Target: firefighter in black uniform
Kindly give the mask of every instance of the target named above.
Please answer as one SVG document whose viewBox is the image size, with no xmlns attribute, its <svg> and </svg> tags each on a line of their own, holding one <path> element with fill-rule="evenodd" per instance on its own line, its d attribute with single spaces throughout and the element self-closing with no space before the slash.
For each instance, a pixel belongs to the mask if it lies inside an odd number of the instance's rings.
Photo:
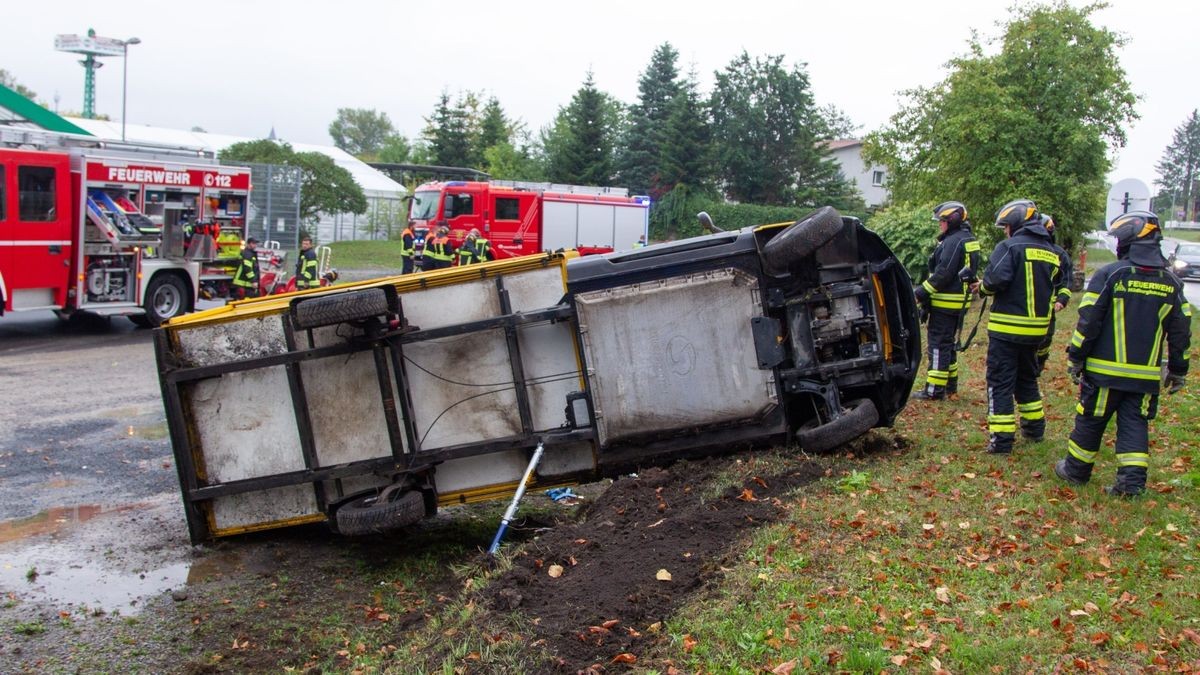
<svg viewBox="0 0 1200 675">
<path fill-rule="evenodd" d="M 1114 413 L 1117 418 L 1115 452 L 1118 466 L 1115 483 L 1105 491 L 1112 496 L 1135 496 L 1145 491 L 1148 463 L 1148 423 L 1157 413 L 1164 336 L 1167 342 L 1167 375 L 1163 383 L 1171 394 L 1183 387 L 1188 369 L 1191 311 L 1179 279 L 1167 268 L 1160 249 L 1161 235 L 1157 215 L 1147 211 L 1133 211 L 1113 219 L 1108 233 L 1117 240 L 1118 260 L 1095 272 L 1079 305 L 1079 320 L 1067 352 L 1071 377 L 1080 384 L 1080 398 L 1066 457 L 1055 464 L 1055 474 L 1072 485 L 1089 481 L 1105 430 Z"/>
<path fill-rule="evenodd" d="M 1050 234 L 1050 240 L 1060 257 L 1060 268 L 1063 272 L 1059 286 L 1054 289 L 1054 312 L 1051 316 L 1048 331 L 1037 350 L 1038 372 L 1039 376 L 1044 370 L 1049 357 L 1056 327 L 1055 315 L 1064 309 L 1071 300 L 1070 284 L 1074 274 L 1071 256 L 1055 241 L 1055 224 L 1051 216 L 1043 213 L 1040 217 L 1042 225 Z"/>
<path fill-rule="evenodd" d="M 1062 274 L 1060 257 L 1050 242 L 1050 236 L 1041 223 L 1036 205 L 1031 200 L 1017 200 L 1004 205 L 996 215 L 995 225 L 1005 229 L 1008 238 L 996 245 L 979 286 L 981 294 L 994 297 L 987 326 L 989 338 L 987 361 L 988 424 L 990 435 L 987 452 L 997 454 L 1011 454 L 1017 427 L 1013 403 L 1015 396 L 1022 435 L 1035 443 L 1044 437 L 1045 423 L 1043 404 L 1037 382 L 1037 348 L 1045 336 L 1050 324 L 1052 296 Z"/>
<path fill-rule="evenodd" d="M 320 287 L 320 282 L 318 275 L 318 259 L 310 237 L 306 236 L 301 239 L 299 256 L 297 262 L 295 274 L 296 284 L 296 289 L 301 290 Z"/>
<path fill-rule="evenodd" d="M 401 274 L 409 274 L 415 272 L 414 259 L 417 237 L 411 221 L 403 231 L 401 237 L 401 251 L 402 267 Z"/>
<path fill-rule="evenodd" d="M 238 299 L 250 297 L 258 297 L 259 293 L 260 272 L 257 251 L 258 240 L 252 237 L 247 239 L 241 252 L 238 266 L 235 272 L 232 284 Z"/>
<path fill-rule="evenodd" d="M 926 387 L 912 395 L 916 399 L 938 400 L 957 392 L 958 373 L 957 354 L 957 333 L 963 317 L 969 306 L 970 292 L 967 282 L 959 276 L 964 267 L 970 268 L 972 278 L 979 267 L 979 243 L 972 233 L 965 206 L 961 202 L 949 201 L 934 207 L 933 217 L 939 224 L 938 244 L 928 260 L 929 277 L 915 291 L 917 301 L 927 314 L 928 371 Z"/>
</svg>

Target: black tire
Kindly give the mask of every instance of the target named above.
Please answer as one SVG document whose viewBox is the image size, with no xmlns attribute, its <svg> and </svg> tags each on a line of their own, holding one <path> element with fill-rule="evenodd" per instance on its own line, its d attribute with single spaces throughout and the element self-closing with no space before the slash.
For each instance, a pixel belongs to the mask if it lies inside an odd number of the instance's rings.
<svg viewBox="0 0 1200 675">
<path fill-rule="evenodd" d="M 145 313 L 142 317 L 131 318 L 136 324 L 157 327 L 167 320 L 185 313 L 190 310 L 190 293 L 185 283 L 177 275 L 160 273 L 151 280 L 144 297 L 143 308 Z M 145 323 L 141 323 L 138 319 L 143 319 Z"/>
<path fill-rule="evenodd" d="M 818 426 L 801 428 L 796 434 L 796 440 L 802 450 L 817 453 L 829 451 L 857 438 L 875 426 L 880 418 L 875 404 L 869 399 L 858 399 L 849 403 L 846 411 L 834 421 Z"/>
<path fill-rule="evenodd" d="M 762 251 L 762 258 L 766 271 L 773 276 L 782 276 L 788 274 L 790 265 L 811 254 L 827 243 L 840 232 L 843 226 L 841 215 L 832 207 L 826 206 L 815 211 L 787 228 L 764 245 Z"/>
<path fill-rule="evenodd" d="M 385 532 L 409 526 L 421 520 L 426 514 L 424 495 L 420 490 L 409 490 L 401 493 L 389 502 L 379 503 L 377 495 L 373 494 L 363 496 L 346 503 L 335 512 L 336 527 L 339 533 L 350 536 L 366 535 Z"/>
<path fill-rule="evenodd" d="M 381 287 L 364 290 L 305 299 L 296 303 L 293 310 L 296 325 L 302 329 L 317 327 L 370 318 L 387 314 L 390 310 L 386 293 Z"/>
</svg>

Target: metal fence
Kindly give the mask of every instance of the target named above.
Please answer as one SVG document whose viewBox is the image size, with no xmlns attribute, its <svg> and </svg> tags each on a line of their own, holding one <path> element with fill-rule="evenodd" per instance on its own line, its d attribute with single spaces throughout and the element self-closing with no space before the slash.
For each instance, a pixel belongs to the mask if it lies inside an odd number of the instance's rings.
<svg viewBox="0 0 1200 675">
<path fill-rule="evenodd" d="M 333 214 L 320 213 L 317 232 L 322 242 L 353 240 L 384 240 L 397 238 L 407 222 L 408 201 L 401 193 L 367 193 L 368 209 L 364 214 L 345 213 Z"/>
<path fill-rule="evenodd" d="M 295 250 L 299 247 L 301 182 L 302 176 L 300 167 L 266 164 L 250 164 L 252 185 L 247 222 L 247 235 L 265 241 L 271 240 L 280 242 L 280 247 L 285 250 Z"/>
</svg>

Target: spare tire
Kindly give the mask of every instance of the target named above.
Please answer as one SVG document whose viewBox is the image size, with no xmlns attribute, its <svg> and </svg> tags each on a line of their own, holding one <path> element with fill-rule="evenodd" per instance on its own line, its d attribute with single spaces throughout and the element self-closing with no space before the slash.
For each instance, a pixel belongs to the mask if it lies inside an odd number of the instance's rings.
<svg viewBox="0 0 1200 675">
<path fill-rule="evenodd" d="M 380 533 L 402 528 L 420 521 L 425 515 L 424 495 L 419 489 L 393 493 L 395 498 L 379 503 L 377 494 L 369 494 L 356 498 L 338 508 L 335 514 L 335 521 L 338 532 L 344 535 L 355 536 Z"/>
<path fill-rule="evenodd" d="M 766 271 L 773 276 L 783 276 L 788 274 L 790 265 L 811 254 L 827 243 L 840 232 L 843 226 L 841 215 L 832 207 L 826 206 L 815 211 L 788 227 L 765 244 L 762 250 L 762 258 Z"/>
<path fill-rule="evenodd" d="M 305 329 L 364 319 L 387 314 L 390 310 L 387 294 L 383 288 L 373 288 L 358 291 L 319 296 L 295 301 L 292 310 L 296 325 L 299 329 Z"/>
<path fill-rule="evenodd" d="M 796 432 L 796 441 L 802 450 L 816 453 L 829 451 L 857 438 L 875 426 L 879 420 L 879 412 L 871 399 L 857 399 L 849 403 L 845 412 L 835 420 L 818 426 L 804 427 Z"/>
</svg>

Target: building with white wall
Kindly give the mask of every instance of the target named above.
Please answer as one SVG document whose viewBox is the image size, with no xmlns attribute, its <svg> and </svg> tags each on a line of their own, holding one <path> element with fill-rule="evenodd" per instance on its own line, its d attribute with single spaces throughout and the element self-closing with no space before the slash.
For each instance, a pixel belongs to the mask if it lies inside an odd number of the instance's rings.
<svg viewBox="0 0 1200 675">
<path fill-rule="evenodd" d="M 887 168 L 881 165 L 868 165 L 862 157 L 862 139 L 840 139 L 827 142 L 831 157 L 839 164 L 843 176 L 854 183 L 861 193 L 867 206 L 871 208 L 879 206 L 888 201 L 889 193 L 885 186 L 887 175 Z"/>
</svg>

